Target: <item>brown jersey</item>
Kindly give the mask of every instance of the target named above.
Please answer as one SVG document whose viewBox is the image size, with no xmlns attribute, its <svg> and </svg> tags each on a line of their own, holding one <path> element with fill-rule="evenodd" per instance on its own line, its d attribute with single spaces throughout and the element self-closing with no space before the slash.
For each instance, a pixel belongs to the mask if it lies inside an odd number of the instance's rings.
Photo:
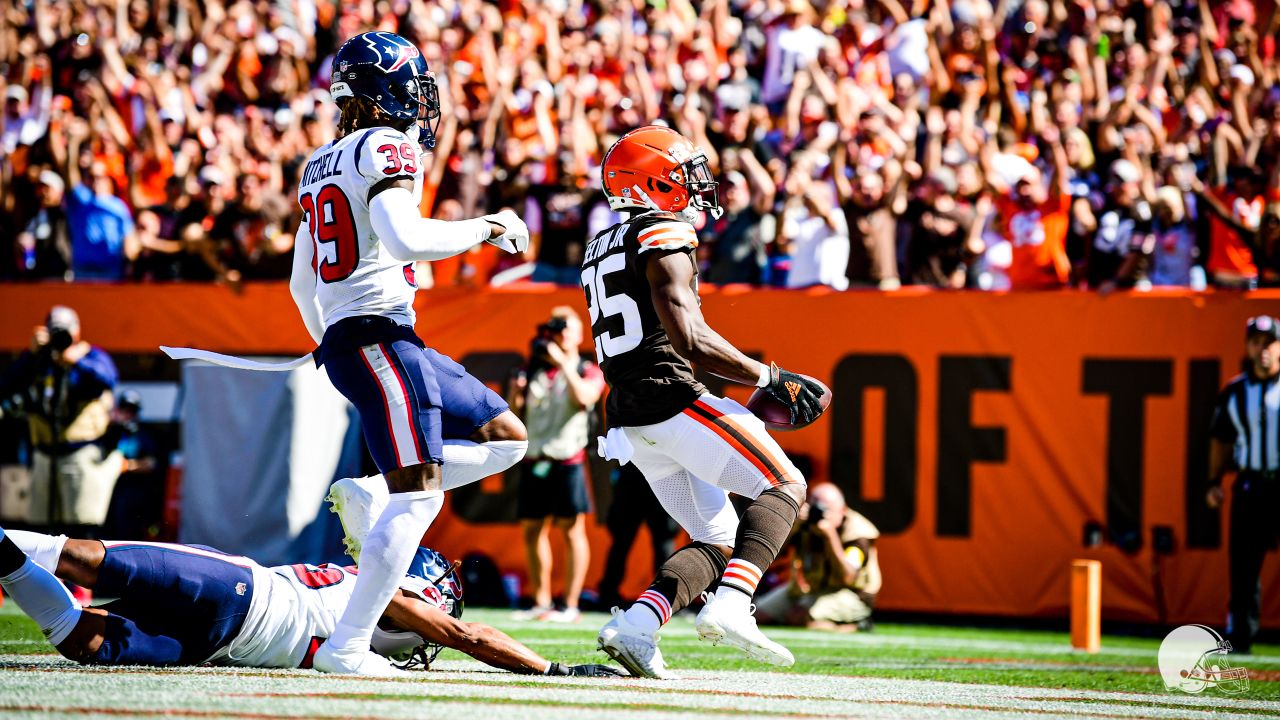
<svg viewBox="0 0 1280 720">
<path fill-rule="evenodd" d="M 650 212 L 632 217 L 601 232 L 587 245 L 580 279 L 587 299 L 597 358 L 611 389 L 606 406 L 608 427 L 649 425 L 669 419 L 691 405 L 706 389 L 694 377 L 690 363 L 676 352 L 653 306 L 645 265 L 654 256 L 681 252 L 695 268 L 695 294 L 697 290 L 694 251 L 698 243 L 693 227 L 672 213 Z"/>
</svg>

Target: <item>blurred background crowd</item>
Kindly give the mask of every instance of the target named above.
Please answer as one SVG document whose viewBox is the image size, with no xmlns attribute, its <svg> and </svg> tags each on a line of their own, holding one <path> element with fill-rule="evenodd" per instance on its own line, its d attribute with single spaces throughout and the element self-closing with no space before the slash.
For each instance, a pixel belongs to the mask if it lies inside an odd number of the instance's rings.
<svg viewBox="0 0 1280 720">
<path fill-rule="evenodd" d="M 488 245 L 420 272 L 420 285 L 483 285 L 520 279 L 575 284 L 585 240 L 615 220 L 598 190 L 601 155 L 621 132 L 650 121 L 671 124 L 706 149 L 719 179 L 724 217 L 704 220 L 699 251 L 704 281 L 780 286 L 1002 288 L 1253 287 L 1280 282 L 1280 98 L 1275 40 L 1279 18 L 1270 2 L 1187 0 L 504 0 L 18 0 L 7 4 L 0 30 L 0 247 L 0 278 L 239 282 L 287 277 L 299 210 L 292 193 L 310 150 L 333 139 L 337 113 L 327 94 L 330 58 L 345 38 L 372 28 L 399 32 L 421 46 L 441 86 L 444 118 L 423 201 L 423 213 L 451 220 L 506 205 L 523 212 L 536 239 L 527 258 L 505 258 Z"/>
</svg>

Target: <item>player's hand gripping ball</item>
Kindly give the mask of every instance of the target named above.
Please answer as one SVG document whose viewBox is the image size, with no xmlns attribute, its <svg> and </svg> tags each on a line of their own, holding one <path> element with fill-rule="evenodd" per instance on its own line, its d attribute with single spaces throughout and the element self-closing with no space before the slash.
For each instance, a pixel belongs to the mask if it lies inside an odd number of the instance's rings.
<svg viewBox="0 0 1280 720">
<path fill-rule="evenodd" d="M 829 387 L 812 377 L 783 370 L 774 365 L 772 369 L 772 380 L 769 385 L 755 390 L 745 406 L 771 429 L 781 431 L 792 431 L 806 427 L 818 419 L 830 406 L 832 395 Z"/>
</svg>

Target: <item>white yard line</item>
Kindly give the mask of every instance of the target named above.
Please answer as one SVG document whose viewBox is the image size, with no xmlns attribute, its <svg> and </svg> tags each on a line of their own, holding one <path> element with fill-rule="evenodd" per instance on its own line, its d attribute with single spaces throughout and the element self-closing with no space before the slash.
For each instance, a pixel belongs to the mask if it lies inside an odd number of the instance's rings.
<svg viewBox="0 0 1280 720">
<path fill-rule="evenodd" d="M 440 669 L 408 681 L 382 681 L 323 676 L 309 671 L 242 671 L 208 668 L 169 671 L 77 668 L 55 658 L 0 656 L 11 669 L 0 669 L 0 714 L 37 708 L 59 713 L 190 711 L 238 716 L 422 717 L 423 709 L 454 705 L 468 716 L 482 715 L 487 720 L 597 717 L 682 719 L 732 716 L 736 720 L 779 717 L 956 718 L 987 719 L 1071 715 L 1111 718 L 1150 717 L 1258 718 L 1242 711 L 1280 713 L 1280 703 L 1210 696 L 1082 691 L 878 678 L 854 678 L 786 673 L 687 671 L 679 682 L 522 677 L 493 672 L 473 662 L 444 662 Z"/>
</svg>

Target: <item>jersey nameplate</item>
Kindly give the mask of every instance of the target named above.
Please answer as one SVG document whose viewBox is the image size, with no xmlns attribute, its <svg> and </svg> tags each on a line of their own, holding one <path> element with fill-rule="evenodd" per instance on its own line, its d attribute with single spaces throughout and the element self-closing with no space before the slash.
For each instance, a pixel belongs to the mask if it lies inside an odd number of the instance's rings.
<svg viewBox="0 0 1280 720">
<path fill-rule="evenodd" d="M 335 153 L 327 153 L 308 162 L 305 169 L 300 185 L 310 185 L 330 177 L 343 175 L 341 168 L 341 159 L 343 151 L 339 150 Z"/>
<path fill-rule="evenodd" d="M 619 232 L 615 231 L 605 235 L 599 236 L 589 242 L 585 253 L 584 264 L 592 262 L 614 249 L 623 245 L 625 236 L 625 232 Z M 625 225 L 620 225 L 618 229 L 625 229 Z"/>
</svg>

